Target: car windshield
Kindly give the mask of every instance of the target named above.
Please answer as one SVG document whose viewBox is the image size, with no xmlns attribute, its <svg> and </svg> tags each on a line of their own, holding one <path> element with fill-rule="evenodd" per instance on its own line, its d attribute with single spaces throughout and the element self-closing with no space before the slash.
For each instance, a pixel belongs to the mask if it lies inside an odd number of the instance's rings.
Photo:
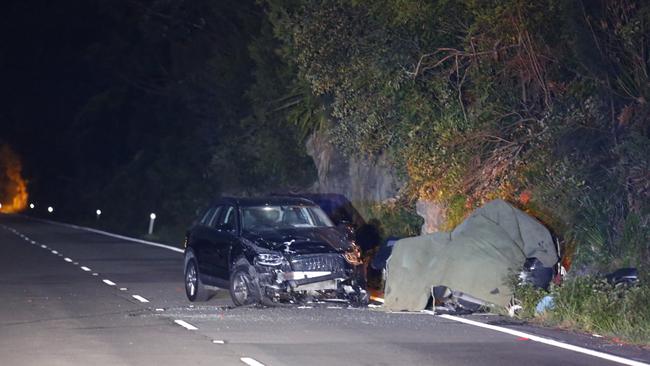
<svg viewBox="0 0 650 366">
<path fill-rule="evenodd" d="M 332 222 L 322 210 L 318 207 L 294 205 L 286 206 L 276 206 L 264 205 L 266 206 L 242 207 L 241 212 L 243 230 L 270 230 L 282 228 L 300 228 L 323 227 L 329 227 L 333 226 Z"/>
</svg>

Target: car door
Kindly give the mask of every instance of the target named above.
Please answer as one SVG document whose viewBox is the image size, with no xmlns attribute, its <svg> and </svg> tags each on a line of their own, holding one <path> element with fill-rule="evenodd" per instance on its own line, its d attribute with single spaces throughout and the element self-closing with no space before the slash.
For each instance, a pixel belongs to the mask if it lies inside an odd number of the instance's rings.
<svg viewBox="0 0 650 366">
<path fill-rule="evenodd" d="M 203 277 L 205 276 L 216 277 L 216 264 L 211 257 L 211 249 L 214 245 L 215 240 L 214 225 L 218 218 L 222 209 L 222 206 L 215 206 L 208 211 L 199 224 L 193 231 L 193 247 L 199 266 L 199 272 Z M 209 282 L 209 278 L 202 278 Z"/>
<path fill-rule="evenodd" d="M 215 244 L 212 252 L 214 261 L 216 265 L 216 276 L 223 280 L 229 280 L 229 254 L 233 245 L 237 244 L 237 235 L 239 228 L 239 222 L 236 207 L 229 204 L 229 206 L 224 206 L 220 213 L 218 221 L 215 227 L 216 231 L 215 238 Z"/>
</svg>

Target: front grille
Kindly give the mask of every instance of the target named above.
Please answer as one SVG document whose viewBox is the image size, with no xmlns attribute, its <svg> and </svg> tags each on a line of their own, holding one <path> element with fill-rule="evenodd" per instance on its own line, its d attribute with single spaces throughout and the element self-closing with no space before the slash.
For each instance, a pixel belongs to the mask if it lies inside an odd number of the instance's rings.
<svg viewBox="0 0 650 366">
<path fill-rule="evenodd" d="M 316 255 L 301 255 L 291 258 L 291 264 L 293 271 L 319 271 L 342 272 L 345 268 L 344 258 L 338 254 L 318 254 Z"/>
</svg>

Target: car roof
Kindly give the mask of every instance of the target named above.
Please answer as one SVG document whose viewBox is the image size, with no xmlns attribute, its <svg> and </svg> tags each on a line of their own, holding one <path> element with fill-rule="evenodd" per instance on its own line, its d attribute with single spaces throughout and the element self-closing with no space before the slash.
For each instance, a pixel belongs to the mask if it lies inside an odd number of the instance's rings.
<svg viewBox="0 0 650 366">
<path fill-rule="evenodd" d="M 269 196 L 267 197 L 222 197 L 215 202 L 215 205 L 220 204 L 231 204 L 246 207 L 270 205 L 282 206 L 289 205 L 317 206 L 314 202 L 305 198 L 298 197 L 278 196 Z"/>
</svg>

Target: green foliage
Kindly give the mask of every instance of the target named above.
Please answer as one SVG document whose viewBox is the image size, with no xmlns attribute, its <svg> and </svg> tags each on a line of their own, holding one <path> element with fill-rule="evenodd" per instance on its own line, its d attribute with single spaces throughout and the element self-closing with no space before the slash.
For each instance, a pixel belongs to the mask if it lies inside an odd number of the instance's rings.
<svg viewBox="0 0 650 366">
<path fill-rule="evenodd" d="M 465 196 L 458 194 L 447 199 L 447 204 L 446 219 L 445 230 L 453 230 L 453 228 L 462 222 L 466 218 L 467 206 L 467 199 Z"/>
<path fill-rule="evenodd" d="M 650 226 L 642 222 L 640 216 L 634 213 L 630 213 L 626 218 L 623 227 L 620 239 L 619 245 L 621 253 L 618 257 L 624 266 L 637 267 L 646 270 L 650 267 Z"/>
<path fill-rule="evenodd" d="M 384 240 L 389 237 L 410 237 L 418 235 L 423 222 L 421 217 L 415 213 L 415 208 L 408 204 L 398 201 L 392 201 L 383 203 L 357 203 L 356 206 L 368 222 L 378 225 L 381 238 Z"/>
<path fill-rule="evenodd" d="M 548 292 L 531 285 L 516 285 L 517 280 L 513 276 L 512 286 L 514 298 L 517 300 L 517 304 L 523 307 L 516 314 L 519 318 L 526 319 L 533 319 L 536 314 L 536 307 L 539 302 L 544 296 L 548 295 Z"/>
<path fill-rule="evenodd" d="M 521 206 L 539 217 L 577 251 L 576 264 L 608 266 L 619 262 L 630 263 L 633 251 L 648 251 L 640 243 L 648 225 L 648 124 L 649 61 L 643 50 L 650 46 L 650 5 L 641 1 L 597 2 L 545 0 L 455 1 L 384 0 L 369 2 L 337 0 L 333 1 L 268 1 L 275 34 L 282 43 L 282 57 L 296 67 L 296 75 L 319 99 L 332 125 L 327 127 L 332 141 L 347 154 L 373 155 L 387 152 L 398 171 L 406 177 L 408 197 L 436 200 L 449 207 L 449 227 L 461 220 L 468 212 L 488 200 L 499 197 L 516 202 L 524 191 L 532 193 Z"/>
</svg>

